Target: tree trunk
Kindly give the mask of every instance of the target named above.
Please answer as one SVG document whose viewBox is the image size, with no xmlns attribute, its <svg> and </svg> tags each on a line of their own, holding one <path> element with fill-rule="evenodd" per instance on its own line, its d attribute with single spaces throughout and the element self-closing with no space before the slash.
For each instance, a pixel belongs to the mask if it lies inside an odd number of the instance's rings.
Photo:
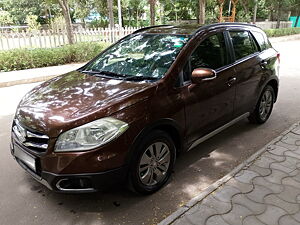
<svg viewBox="0 0 300 225">
<path fill-rule="evenodd" d="M 155 6 L 156 0 L 149 0 L 150 8 L 150 22 L 151 26 L 155 25 Z"/>
<path fill-rule="evenodd" d="M 114 22 L 113 7 L 113 0 L 107 0 L 108 9 L 109 21 L 109 27 L 112 28 L 114 27 Z"/>
<path fill-rule="evenodd" d="M 277 14 L 277 19 L 276 28 L 279 29 L 280 27 L 281 12 L 282 5 L 280 1 L 282 0 L 280 0 L 278 1 Z"/>
<path fill-rule="evenodd" d="M 254 5 L 255 3 L 254 7 L 253 18 L 253 24 L 257 23 L 256 22 L 257 12 L 257 0 L 255 0 Z"/>
<path fill-rule="evenodd" d="M 119 30 L 122 26 L 123 28 L 122 19 L 122 9 L 121 0 L 118 0 L 118 18 Z"/>
<path fill-rule="evenodd" d="M 199 13 L 198 18 L 199 24 L 204 24 L 205 22 L 205 0 L 199 0 Z"/>
<path fill-rule="evenodd" d="M 62 10 L 63 14 L 66 24 L 67 35 L 69 44 L 73 44 L 75 43 L 75 39 L 73 31 L 71 19 L 70 14 L 68 2 L 68 0 L 58 0 L 58 2 Z"/>
</svg>

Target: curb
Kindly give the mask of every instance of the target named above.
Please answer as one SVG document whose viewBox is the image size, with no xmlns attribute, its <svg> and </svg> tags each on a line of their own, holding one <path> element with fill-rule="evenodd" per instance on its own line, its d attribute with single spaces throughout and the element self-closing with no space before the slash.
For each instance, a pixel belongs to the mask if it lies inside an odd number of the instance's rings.
<svg viewBox="0 0 300 225">
<path fill-rule="evenodd" d="M 43 76 L 32 78 L 18 80 L 5 82 L 0 82 L 0 88 L 8 87 L 16 85 L 25 84 L 40 82 L 42 82 L 48 80 L 57 76 L 60 76 L 58 75 L 51 75 L 47 76 Z"/>
<path fill-rule="evenodd" d="M 191 199 L 190 201 L 160 222 L 158 225 L 169 225 L 176 221 L 176 220 L 189 210 L 198 203 L 200 202 L 209 195 L 221 186 L 225 184 L 226 183 L 245 167 L 246 167 L 253 162 L 268 149 L 268 146 L 273 144 L 280 140 L 288 133 L 295 128 L 300 125 L 300 121 L 291 126 L 285 131 L 283 132 L 277 137 L 268 143 L 261 149 L 252 155 L 247 159 L 236 167 L 230 172 L 226 175 L 212 184 L 210 185 L 205 189 L 197 196 Z"/>
</svg>

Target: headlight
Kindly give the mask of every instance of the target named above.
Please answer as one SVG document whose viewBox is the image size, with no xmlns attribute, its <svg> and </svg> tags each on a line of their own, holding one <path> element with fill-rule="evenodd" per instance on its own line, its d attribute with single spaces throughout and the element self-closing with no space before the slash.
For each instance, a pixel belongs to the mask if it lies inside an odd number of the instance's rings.
<svg viewBox="0 0 300 225">
<path fill-rule="evenodd" d="M 91 150 L 92 149 L 98 147 L 107 143 L 116 138 L 128 129 L 128 124 L 122 121 L 109 117 L 103 118 L 81 126 L 70 130 L 65 132 L 60 135 L 56 143 L 55 148 L 55 152 L 81 151 Z"/>
</svg>

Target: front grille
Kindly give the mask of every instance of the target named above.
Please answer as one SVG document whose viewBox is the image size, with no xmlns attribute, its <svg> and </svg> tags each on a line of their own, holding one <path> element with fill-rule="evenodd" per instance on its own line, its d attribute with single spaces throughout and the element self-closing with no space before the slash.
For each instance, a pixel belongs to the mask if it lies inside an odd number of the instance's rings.
<svg viewBox="0 0 300 225">
<path fill-rule="evenodd" d="M 33 131 L 34 130 L 29 130 L 20 124 L 18 120 L 14 120 L 13 127 L 13 132 L 17 138 L 18 142 L 22 145 L 33 151 L 40 153 L 46 152 L 48 145 L 49 137 L 46 135 L 39 132 Z"/>
</svg>

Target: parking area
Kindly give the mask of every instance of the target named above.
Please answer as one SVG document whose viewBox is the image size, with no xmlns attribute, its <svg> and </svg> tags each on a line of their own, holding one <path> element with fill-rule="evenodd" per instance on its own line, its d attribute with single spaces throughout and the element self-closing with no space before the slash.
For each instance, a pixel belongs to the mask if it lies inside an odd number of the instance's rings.
<svg viewBox="0 0 300 225">
<path fill-rule="evenodd" d="M 19 100 L 23 95 L 37 84 L 26 84 L 4 88 L 0 88 L 0 102 L 1 106 L 0 113 L 0 196 L 0 224 L 137 224 L 156 224 L 199 193 L 203 189 L 223 176 L 286 129 L 292 124 L 299 121 L 300 103 L 299 99 L 300 93 L 300 66 L 299 62 L 300 40 L 278 42 L 273 46 L 281 52 L 281 69 L 279 97 L 270 120 L 266 124 L 259 126 L 250 124 L 244 120 L 207 141 L 186 154 L 181 154 L 177 161 L 172 179 L 162 190 L 150 196 L 138 196 L 122 188 L 91 194 L 82 194 L 78 195 L 53 193 L 35 181 L 14 162 L 9 150 L 10 127 L 14 112 Z"/>
</svg>

